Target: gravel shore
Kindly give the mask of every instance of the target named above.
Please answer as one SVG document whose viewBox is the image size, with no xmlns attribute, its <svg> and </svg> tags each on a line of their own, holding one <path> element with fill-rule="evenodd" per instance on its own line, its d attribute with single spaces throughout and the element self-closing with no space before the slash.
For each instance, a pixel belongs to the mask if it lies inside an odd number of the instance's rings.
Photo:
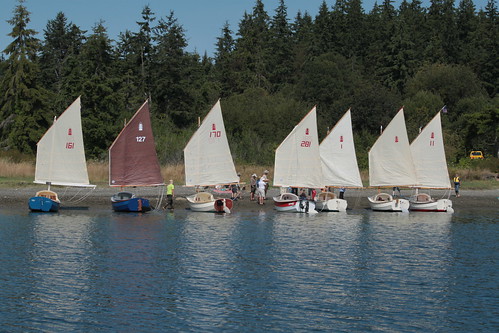
<svg viewBox="0 0 499 333">
<path fill-rule="evenodd" d="M 111 207 L 110 198 L 119 189 L 107 187 L 98 187 L 92 190 L 87 189 L 65 188 L 54 187 L 51 188 L 58 193 L 61 201 L 61 207 L 70 207 L 74 206 L 83 207 L 96 207 L 100 208 Z M 474 209 L 482 207 L 493 208 L 499 208 L 499 190 L 462 190 L 460 198 L 456 198 L 452 192 L 451 198 L 455 210 L 466 209 Z M 43 186 L 19 186 L 21 187 L 0 188 L 0 195 L 3 207 L 27 207 L 28 199 L 38 191 L 47 188 Z M 250 201 L 250 196 L 248 191 L 242 191 L 242 198 L 234 203 L 234 210 L 257 211 L 273 209 L 272 197 L 279 194 L 279 188 L 270 188 L 267 195 L 268 197 L 264 205 L 259 205 L 254 201 Z M 375 189 L 352 190 L 348 189 L 344 198 L 348 200 L 348 207 L 351 209 L 365 209 L 369 208 L 367 197 L 376 193 Z M 177 185 L 175 189 L 175 209 L 187 209 L 188 205 L 185 197 L 194 193 L 193 187 L 185 187 Z M 150 199 L 153 205 L 157 204 L 160 198 L 160 193 L 159 188 L 137 188 L 135 189 L 128 189 L 137 195 Z M 443 197 L 445 195 L 443 191 L 433 191 L 432 195 L 437 198 Z M 215 197 L 225 197 L 230 198 L 230 194 L 220 194 L 214 193 Z M 410 196 L 411 190 L 402 190 L 402 196 Z M 166 196 L 163 197 L 162 205 L 166 204 Z"/>
</svg>

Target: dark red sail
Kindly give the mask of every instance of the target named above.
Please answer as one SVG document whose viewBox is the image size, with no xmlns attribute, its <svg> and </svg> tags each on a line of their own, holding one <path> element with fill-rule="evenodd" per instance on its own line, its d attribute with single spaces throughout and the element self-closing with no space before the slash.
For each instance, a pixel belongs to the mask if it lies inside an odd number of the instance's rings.
<svg viewBox="0 0 499 333">
<path fill-rule="evenodd" d="M 110 186 L 155 186 L 164 184 L 161 174 L 156 152 L 154 139 L 151 125 L 148 100 L 139 109 L 132 118 L 125 126 L 111 146 L 109 150 L 109 170 L 110 168 L 109 183 Z"/>
</svg>

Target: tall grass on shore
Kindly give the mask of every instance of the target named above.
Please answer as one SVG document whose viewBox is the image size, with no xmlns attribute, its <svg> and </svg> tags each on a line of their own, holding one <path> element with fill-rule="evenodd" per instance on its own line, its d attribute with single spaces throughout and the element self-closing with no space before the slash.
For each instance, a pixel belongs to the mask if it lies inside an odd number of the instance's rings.
<svg viewBox="0 0 499 333">
<path fill-rule="evenodd" d="M 33 177 L 35 170 L 35 166 L 33 162 L 27 161 L 23 161 L 15 162 L 10 159 L 0 159 L 0 177 L 5 178 L 26 178 Z"/>
<path fill-rule="evenodd" d="M 465 168 L 449 167 L 449 178 L 451 179 L 455 174 L 459 174 L 463 183 L 462 188 L 475 189 L 499 188 L 498 174 L 496 169 L 492 171 L 487 168 Z M 3 183 L 30 183 L 34 180 L 35 166 L 34 160 L 18 160 L 7 157 L 0 157 L 0 178 Z M 108 183 L 108 162 L 88 161 L 87 166 L 90 182 L 94 184 L 104 185 Z M 273 167 L 265 166 L 246 164 L 236 165 L 236 171 L 241 174 L 240 181 L 249 185 L 250 177 L 254 173 L 259 177 L 263 174 L 264 170 L 269 170 L 270 179 L 272 183 Z M 178 185 L 185 184 L 184 164 L 172 164 L 162 166 L 161 171 L 166 184 L 171 179 Z M 361 170 L 361 178 L 366 186 L 368 183 L 368 170 Z"/>
</svg>

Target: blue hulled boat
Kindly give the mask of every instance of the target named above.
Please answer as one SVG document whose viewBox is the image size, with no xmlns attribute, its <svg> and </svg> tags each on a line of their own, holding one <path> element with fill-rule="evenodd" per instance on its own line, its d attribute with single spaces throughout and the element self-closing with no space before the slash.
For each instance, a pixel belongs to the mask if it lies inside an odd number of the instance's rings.
<svg viewBox="0 0 499 333">
<path fill-rule="evenodd" d="M 125 126 L 113 143 L 109 149 L 109 185 L 113 187 L 121 187 L 121 191 L 111 197 L 112 207 L 114 211 L 121 212 L 146 212 L 152 210 L 151 206 L 148 199 L 137 197 L 132 193 L 123 191 L 123 187 L 152 186 L 163 186 L 164 184 L 156 152 L 150 117 L 148 100 L 146 101 Z"/>
<path fill-rule="evenodd" d="M 34 183 L 48 185 L 48 189 L 37 192 L 34 197 L 30 198 L 28 204 L 30 210 L 38 212 L 57 212 L 60 206 L 60 202 L 56 192 L 51 191 L 51 185 L 74 187 L 86 187 L 93 188 L 96 186 L 90 184 L 86 165 L 81 119 L 81 102 L 79 96 L 60 116 L 47 131 L 37 144 L 37 152 Z"/>
<path fill-rule="evenodd" d="M 35 194 L 35 196 L 29 199 L 29 209 L 34 212 L 58 212 L 60 206 L 60 202 L 55 192 L 47 190 L 43 190 L 45 191 L 40 191 Z"/>
<path fill-rule="evenodd" d="M 119 192 L 111 197 L 112 205 L 113 210 L 117 212 L 146 212 L 152 210 L 149 200 L 144 198 L 136 197 L 133 193 L 129 192 Z"/>
</svg>

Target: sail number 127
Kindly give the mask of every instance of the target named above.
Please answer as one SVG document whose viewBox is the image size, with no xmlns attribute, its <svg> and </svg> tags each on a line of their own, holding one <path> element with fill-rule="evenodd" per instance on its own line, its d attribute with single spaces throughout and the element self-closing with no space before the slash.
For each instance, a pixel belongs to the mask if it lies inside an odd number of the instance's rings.
<svg viewBox="0 0 499 333">
<path fill-rule="evenodd" d="M 141 142 L 139 143 L 144 142 L 146 141 L 146 136 L 137 136 L 136 138 L 136 142 Z"/>
</svg>

